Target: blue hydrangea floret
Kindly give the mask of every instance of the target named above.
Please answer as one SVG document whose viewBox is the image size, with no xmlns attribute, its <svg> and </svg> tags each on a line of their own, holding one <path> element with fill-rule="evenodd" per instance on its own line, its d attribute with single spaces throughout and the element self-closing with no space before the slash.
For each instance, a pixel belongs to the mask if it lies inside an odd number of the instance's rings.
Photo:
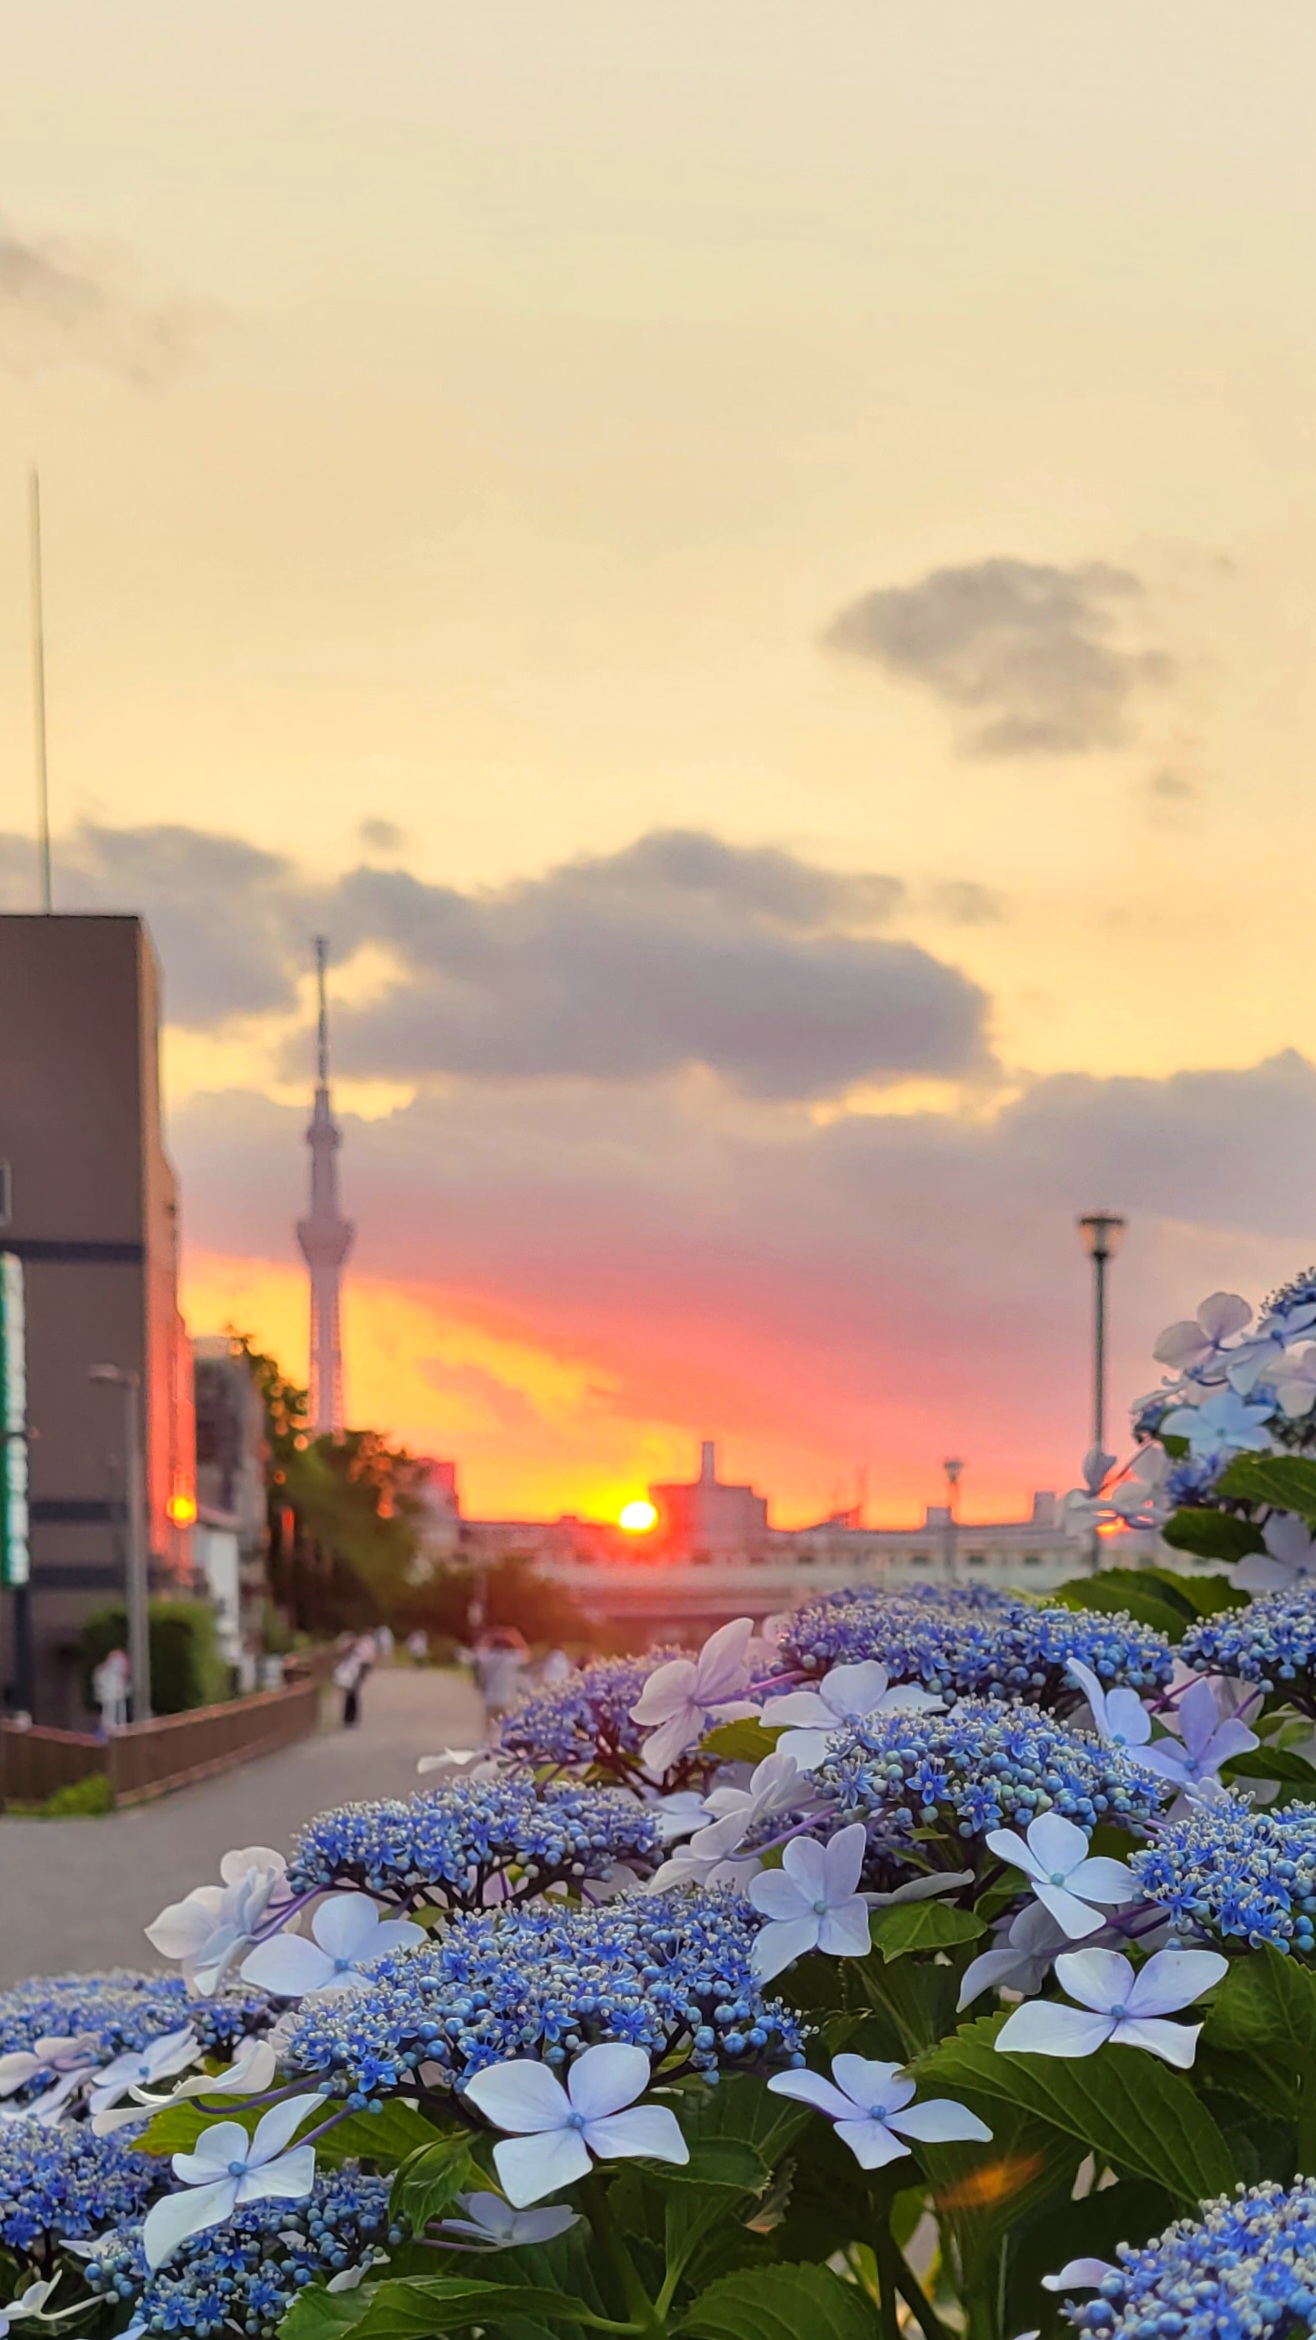
<svg viewBox="0 0 1316 2340">
<path fill-rule="evenodd" d="M 301 2287 L 367 2264 L 376 2248 L 402 2239 L 389 2217 L 390 2179 L 364 2174 L 350 2162 L 335 2172 L 318 2176 L 311 2197 L 300 2201 L 264 2200 L 243 2206 L 223 2225 L 189 2237 L 153 2276 L 148 2271 L 137 2225 L 112 2235 L 85 2269 L 90 2290 L 130 2311 L 133 2321 L 152 2333 L 186 2333 L 205 2340 L 228 2330 L 263 2336 L 273 2333 Z"/>
<path fill-rule="evenodd" d="M 1135 1852 L 1130 1861 L 1145 1894 L 1167 1910 L 1177 1935 L 1184 1939 L 1208 1939 L 1221 1948 L 1268 1946 L 1309 1956 L 1316 1947 L 1316 1803 L 1293 1803 L 1275 1810 L 1257 1810 L 1239 1797 L 1229 1796 L 1196 1806 L 1182 1818 L 1168 1822 L 1150 1843 Z"/>
<path fill-rule="evenodd" d="M 1031 1709 L 1005 1706 L 993 1700 L 963 1699 L 944 1712 L 880 1712 L 837 1730 L 814 1776 L 818 1791 L 835 1799 L 837 1828 L 862 1818 L 869 1827 L 871 1881 L 898 1883 L 910 1848 L 918 1843 L 920 1861 L 939 1866 L 925 1833 L 931 1829 L 953 1840 L 952 1868 L 962 1866 L 966 1845 L 1005 1825 L 1023 1829 L 1039 1814 L 1052 1809 L 1089 1831 L 1103 1819 L 1141 1830 L 1156 1816 L 1168 1793 L 1166 1784 L 1129 1754 Z"/>
<path fill-rule="evenodd" d="M 481 1908 L 492 1879 L 504 1879 L 510 1898 L 524 1898 L 558 1884 L 574 1885 L 606 1879 L 619 1861 L 644 1873 L 661 1856 L 654 1814 L 628 1792 L 565 1780 L 538 1783 L 525 1771 L 489 1779 L 457 1780 L 430 1794 L 345 1805 L 320 1815 L 295 1839 L 288 1875 L 295 1890 L 355 1885 L 408 1906 L 427 1901 L 461 1911 Z"/>
<path fill-rule="evenodd" d="M 656 2069 L 715 2072 L 724 2065 L 759 2067 L 790 2063 L 802 2051 L 803 2033 L 793 2013 L 767 1997 L 752 1974 L 751 1952 L 761 1921 L 743 1898 L 727 1892 L 676 1890 L 651 1896 L 631 1895 L 599 1908 L 539 1906 L 459 1918 L 439 1941 L 380 1960 L 363 1990 L 304 2002 L 291 2030 L 287 2057 L 293 2069 L 321 2082 L 355 2108 L 399 2089 L 449 2091 L 490 2063 L 521 2056 L 560 2066 L 597 2041 L 619 2041 L 643 2047 Z"/>
<path fill-rule="evenodd" d="M 0 2245 L 23 2260 L 43 2261 L 54 2241 L 87 2240 L 141 2218 L 168 2166 L 134 2149 L 117 2136 L 97 2137 L 86 2124 L 51 2125 L 21 2116 L 0 2123 Z"/>
<path fill-rule="evenodd" d="M 1078 1659 L 1104 1683 L 1151 1691 L 1169 1682 L 1175 1655 L 1165 1638 L 1124 1614 L 1033 1606 L 1021 1599 L 1005 1599 L 990 1607 L 975 1601 L 961 1606 L 863 1590 L 810 1603 L 788 1619 L 780 1635 L 784 1664 L 816 1674 L 839 1664 L 874 1660 L 884 1665 L 894 1680 L 918 1682 L 948 1701 L 969 1695 L 1071 1709 L 1081 1697 L 1067 1673 L 1071 1660 Z"/>
<path fill-rule="evenodd" d="M 1300 2179 L 1290 2190 L 1270 2181 L 1208 2203 L 1198 2218 L 1180 2220 L 1144 2247 L 1119 2246 L 1119 2264 L 1101 2283 L 1094 2299 L 1068 2304 L 1067 2313 L 1074 2329 L 1097 2340 L 1273 2340 L 1296 2340 L 1316 2326 L 1316 2180 Z"/>
</svg>

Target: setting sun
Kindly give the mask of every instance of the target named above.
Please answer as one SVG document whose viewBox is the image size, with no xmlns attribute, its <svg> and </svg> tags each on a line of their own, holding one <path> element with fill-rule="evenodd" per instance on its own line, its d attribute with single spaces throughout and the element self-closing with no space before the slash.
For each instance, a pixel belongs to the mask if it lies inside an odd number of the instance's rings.
<svg viewBox="0 0 1316 2340">
<path fill-rule="evenodd" d="M 625 1532 L 638 1535 L 649 1532 L 656 1524 L 658 1515 L 655 1506 L 645 1498 L 628 1502 L 619 1513 L 619 1525 Z"/>
</svg>

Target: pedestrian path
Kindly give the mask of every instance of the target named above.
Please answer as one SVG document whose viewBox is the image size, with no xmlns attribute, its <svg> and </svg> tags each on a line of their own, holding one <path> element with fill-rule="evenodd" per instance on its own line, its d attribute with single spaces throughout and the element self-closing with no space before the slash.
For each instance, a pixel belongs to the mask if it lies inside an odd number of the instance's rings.
<svg viewBox="0 0 1316 2340">
<path fill-rule="evenodd" d="M 218 1881 L 218 1861 L 229 1848 L 260 1842 L 286 1851 L 293 1830 L 319 1810 L 357 1798 L 408 1794 L 417 1787 L 416 1760 L 451 1745 L 475 1745 L 483 1733 L 482 1704 L 468 1680 L 450 1671 L 399 1667 L 375 1671 L 364 1688 L 362 1720 L 354 1731 L 340 1728 L 334 1698 L 330 1725 L 318 1736 L 147 1805 L 95 1819 L 37 1821 L 0 1816 L 0 1988 L 30 1974 L 159 1964 L 141 1929 L 167 1904 L 198 1884 Z"/>
</svg>

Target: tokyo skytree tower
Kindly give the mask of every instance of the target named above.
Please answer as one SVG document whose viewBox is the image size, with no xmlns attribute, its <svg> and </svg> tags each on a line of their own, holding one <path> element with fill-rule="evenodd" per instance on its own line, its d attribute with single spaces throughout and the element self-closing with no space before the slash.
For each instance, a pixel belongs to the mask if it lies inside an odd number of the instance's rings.
<svg viewBox="0 0 1316 2340">
<path fill-rule="evenodd" d="M 342 1141 L 330 1102 L 326 986 L 326 939 L 315 938 L 318 1005 L 317 1078 L 312 1116 L 306 1134 L 311 1157 L 309 1214 L 297 1223 L 296 1234 L 310 1273 L 310 1341 L 309 1416 L 312 1435 L 340 1434 L 344 1427 L 343 1374 L 340 1323 L 340 1276 L 356 1231 L 339 1209 L 337 1153 Z"/>
</svg>

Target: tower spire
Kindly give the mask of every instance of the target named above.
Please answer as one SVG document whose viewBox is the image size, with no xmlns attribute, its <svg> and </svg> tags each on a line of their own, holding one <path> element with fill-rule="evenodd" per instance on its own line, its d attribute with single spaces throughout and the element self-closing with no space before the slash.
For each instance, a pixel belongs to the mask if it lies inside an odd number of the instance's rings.
<svg viewBox="0 0 1316 2340">
<path fill-rule="evenodd" d="M 310 1274 L 310 1347 L 309 1410 L 313 1435 L 340 1434 L 344 1426 L 343 1380 L 340 1317 L 341 1271 L 351 1249 L 355 1230 L 339 1208 L 337 1158 L 342 1133 L 333 1116 L 329 1086 L 329 1056 L 326 984 L 327 942 L 323 936 L 315 938 L 317 1001 L 317 1075 L 311 1119 L 306 1134 L 311 1158 L 309 1212 L 297 1225 L 297 1238 Z"/>
</svg>

